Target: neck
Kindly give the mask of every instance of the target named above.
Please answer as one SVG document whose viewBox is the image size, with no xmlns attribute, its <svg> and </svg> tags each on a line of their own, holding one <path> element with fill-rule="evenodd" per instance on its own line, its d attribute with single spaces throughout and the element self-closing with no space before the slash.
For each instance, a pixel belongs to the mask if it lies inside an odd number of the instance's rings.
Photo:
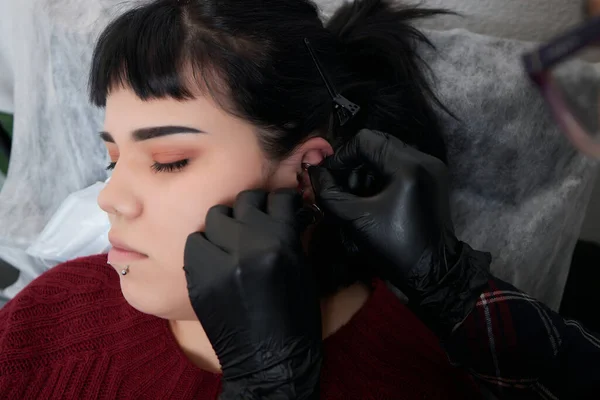
<svg viewBox="0 0 600 400">
<path fill-rule="evenodd" d="M 348 322 L 360 308 L 364 305 L 370 294 L 369 288 L 362 284 L 355 284 L 321 301 L 323 335 L 324 339 L 332 335 Z M 172 333 L 182 349 L 192 363 L 204 370 L 215 373 L 220 372 L 220 365 L 217 357 L 199 321 L 170 321 Z"/>
</svg>

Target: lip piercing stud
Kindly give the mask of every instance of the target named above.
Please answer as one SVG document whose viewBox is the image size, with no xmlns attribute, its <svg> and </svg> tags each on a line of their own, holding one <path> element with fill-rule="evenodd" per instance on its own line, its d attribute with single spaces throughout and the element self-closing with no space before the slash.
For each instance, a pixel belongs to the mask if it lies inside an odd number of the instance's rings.
<svg viewBox="0 0 600 400">
<path fill-rule="evenodd" d="M 121 275 L 123 275 L 124 276 L 128 274 L 129 270 L 129 265 L 128 265 L 121 271 Z"/>
</svg>

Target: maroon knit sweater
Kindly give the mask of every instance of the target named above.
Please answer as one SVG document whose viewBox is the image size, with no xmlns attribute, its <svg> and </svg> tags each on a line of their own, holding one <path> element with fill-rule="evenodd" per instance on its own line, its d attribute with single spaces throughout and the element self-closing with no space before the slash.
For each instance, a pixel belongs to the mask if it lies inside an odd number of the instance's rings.
<svg viewBox="0 0 600 400">
<path fill-rule="evenodd" d="M 0 396 L 3 400 L 44 399 L 166 399 L 189 400 L 217 399 L 220 389 L 220 376 L 199 369 L 188 360 L 174 339 L 167 321 L 135 310 L 125 300 L 121 292 L 118 274 L 106 264 L 106 256 L 93 256 L 72 261 L 55 267 L 34 281 L 0 311 Z M 324 342 L 325 350 L 321 387 L 322 399 L 467 399 L 476 397 L 472 383 L 463 373 L 450 366 L 436 339 L 397 299 L 381 281 L 374 282 L 374 293 L 352 320 Z"/>
</svg>

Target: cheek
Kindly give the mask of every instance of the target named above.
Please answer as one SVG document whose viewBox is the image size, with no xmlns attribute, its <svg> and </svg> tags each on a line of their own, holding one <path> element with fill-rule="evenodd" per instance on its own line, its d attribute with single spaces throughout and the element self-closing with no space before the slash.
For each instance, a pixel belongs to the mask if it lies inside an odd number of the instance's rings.
<svg viewBox="0 0 600 400">
<path fill-rule="evenodd" d="M 211 207 L 218 204 L 232 205 L 239 192 L 250 189 L 265 187 L 266 179 L 261 158 L 249 159 L 248 154 L 238 154 L 239 163 L 234 163 L 231 156 L 212 162 L 192 163 L 183 171 L 174 174 L 154 175 L 144 191 L 143 216 L 136 221 L 135 230 L 139 232 L 145 245 L 145 251 L 150 257 L 148 269 L 135 280 L 122 281 L 123 291 L 130 304 L 141 311 L 169 319 L 194 319 L 195 315 L 189 303 L 184 272 L 182 268 L 185 244 L 189 234 L 204 229 L 206 214 Z"/>
<path fill-rule="evenodd" d="M 153 220 L 152 225 L 159 230 L 162 243 L 155 243 L 171 257 L 177 256 L 177 265 L 182 259 L 185 242 L 189 234 L 204 229 L 206 214 L 211 207 L 218 204 L 224 204 L 232 206 L 238 194 L 245 190 L 265 187 L 266 180 L 261 165 L 256 163 L 245 163 L 245 168 L 230 161 L 221 163 L 219 167 L 208 167 L 204 165 L 190 165 L 189 169 L 169 185 L 168 189 L 156 194 L 153 199 L 144 209 Z"/>
</svg>

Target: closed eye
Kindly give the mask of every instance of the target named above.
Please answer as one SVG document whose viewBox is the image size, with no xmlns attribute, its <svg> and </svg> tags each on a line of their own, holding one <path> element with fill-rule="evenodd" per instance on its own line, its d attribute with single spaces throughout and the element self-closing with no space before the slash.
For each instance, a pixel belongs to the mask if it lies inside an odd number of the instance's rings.
<svg viewBox="0 0 600 400">
<path fill-rule="evenodd" d="M 189 159 L 185 159 L 177 161 L 170 163 L 161 163 L 155 162 L 152 166 L 153 171 L 158 173 L 161 172 L 177 172 L 181 170 L 186 167 L 189 163 Z M 116 166 L 117 162 L 112 162 L 105 168 L 108 170 L 113 170 Z"/>
<path fill-rule="evenodd" d="M 156 162 L 153 164 L 152 169 L 156 172 L 176 172 L 181 170 L 187 166 L 189 162 L 189 159 L 184 159 L 182 160 L 170 163 L 163 164 Z"/>
</svg>

